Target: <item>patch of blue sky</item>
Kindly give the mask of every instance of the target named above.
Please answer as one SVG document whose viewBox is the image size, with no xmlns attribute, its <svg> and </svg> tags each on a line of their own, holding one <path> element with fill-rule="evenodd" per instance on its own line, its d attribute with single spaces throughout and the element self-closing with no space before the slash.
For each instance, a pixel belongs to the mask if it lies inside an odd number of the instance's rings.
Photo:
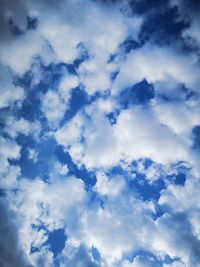
<svg viewBox="0 0 200 267">
<path fill-rule="evenodd" d="M 128 38 L 121 44 L 119 50 L 120 48 L 120 53 L 129 53 L 136 49 L 141 47 L 142 45 L 142 43 L 139 43 L 139 42 L 135 40 L 130 37 Z"/>
<path fill-rule="evenodd" d="M 96 181 L 96 177 L 94 172 L 90 171 L 87 170 L 84 166 L 80 167 L 79 167 L 76 165 L 68 152 L 64 152 L 63 148 L 59 145 L 56 147 L 55 154 L 60 163 L 65 164 L 67 164 L 69 170 L 68 175 L 73 175 L 78 178 L 84 181 L 86 189 L 89 189 L 95 185 Z"/>
<path fill-rule="evenodd" d="M 83 62 L 89 59 L 90 57 L 89 53 L 84 43 L 79 43 L 77 46 L 78 51 L 79 49 L 79 54 L 80 54 L 79 58 L 75 59 L 73 63 L 74 68 L 77 69 L 80 65 Z"/>
<path fill-rule="evenodd" d="M 193 135 L 193 147 L 198 150 L 200 150 L 200 125 L 198 125 L 194 127 L 192 131 Z"/>
<path fill-rule="evenodd" d="M 134 252 L 135 253 L 130 253 L 130 254 L 126 256 L 126 260 L 127 259 L 131 262 L 135 261 L 134 260 L 134 258 L 139 257 L 142 259 L 152 259 L 156 265 L 156 267 L 158 266 L 162 267 L 164 263 L 165 264 L 170 264 L 179 260 L 178 258 L 172 258 L 168 255 L 166 255 L 163 257 L 162 258 L 155 255 L 151 252 L 147 250 L 143 249 L 140 249 Z"/>
<path fill-rule="evenodd" d="M 86 92 L 80 86 L 78 87 L 73 89 L 72 92 L 69 102 L 69 105 L 65 113 L 64 117 L 61 122 L 60 125 L 61 126 L 68 121 L 74 117 L 78 111 L 86 105 L 88 104 L 89 100 L 89 98 Z"/>
<path fill-rule="evenodd" d="M 150 84 L 145 80 L 142 81 L 130 87 L 124 89 L 121 93 L 119 97 L 119 101 L 122 107 L 122 108 L 126 109 L 130 106 L 135 105 L 143 105 L 148 104 L 150 100 L 154 98 L 154 88 L 152 84 Z"/>
<path fill-rule="evenodd" d="M 54 139 L 53 138 L 49 138 L 38 143 L 37 144 L 31 136 L 29 136 L 19 135 L 16 139 L 17 143 L 22 146 L 21 152 L 21 156 L 19 159 L 10 161 L 13 164 L 19 164 L 19 165 L 21 169 L 21 176 L 25 177 L 29 179 L 33 179 L 37 177 L 40 177 L 43 181 L 48 181 L 49 173 L 50 172 L 52 168 L 52 164 L 51 164 L 54 159 L 54 152 L 56 147 L 56 143 Z M 36 162 L 29 158 L 29 149 L 35 149 L 37 153 L 37 158 Z"/>
<path fill-rule="evenodd" d="M 116 166 L 111 169 L 107 174 L 112 176 L 117 175 L 121 175 L 126 181 L 128 185 L 128 188 L 141 199 L 144 201 L 154 200 L 156 201 L 159 199 L 161 190 L 165 188 L 165 182 L 163 179 L 159 179 L 151 183 L 147 180 L 145 175 L 144 173 L 140 173 L 135 170 L 135 166 L 136 167 L 138 162 L 134 161 L 133 163 L 132 161 L 133 168 L 134 166 L 133 171 L 128 171 L 124 169 L 120 166 Z M 146 163 L 146 169 L 152 163 L 150 159 L 148 160 L 147 158 Z"/>
<path fill-rule="evenodd" d="M 140 37 L 141 42 L 145 42 L 151 40 L 159 44 L 168 44 L 175 41 L 178 41 L 181 36 L 182 31 L 190 25 L 184 21 L 177 21 L 177 8 L 169 8 L 168 1 L 162 1 L 155 0 L 157 1 L 146 1 L 138 2 L 136 1 L 138 5 L 142 5 L 137 9 L 141 9 L 141 13 L 145 13 L 147 9 L 149 13 L 145 22 L 142 26 L 139 37 Z M 158 12 L 159 5 L 160 7 L 160 12 Z M 163 8 L 165 4 L 166 8 Z M 143 2 L 145 4 L 142 6 Z M 150 9 L 152 10 L 150 14 Z"/>
<path fill-rule="evenodd" d="M 156 212 L 152 215 L 156 218 L 162 215 L 165 211 L 165 206 L 162 207 L 157 204 L 158 199 L 160 198 L 160 194 L 162 190 L 166 188 L 169 183 L 181 186 L 184 186 L 187 176 L 188 170 L 189 172 L 188 166 L 180 165 L 174 166 L 174 172 L 169 175 L 165 174 L 162 171 L 163 165 L 157 165 L 161 172 L 159 176 L 154 180 L 148 180 L 145 173 L 148 169 L 154 162 L 150 159 L 143 159 L 142 162 L 143 162 L 144 170 L 142 173 L 137 170 L 137 164 L 141 161 L 133 161 L 131 165 L 132 165 L 133 170 L 129 170 L 127 171 L 120 166 L 116 166 L 106 173 L 111 176 L 116 175 L 121 175 L 125 179 L 128 184 L 129 189 L 133 191 L 134 195 L 136 193 L 137 196 L 144 201 L 154 201 L 156 205 Z"/>
<path fill-rule="evenodd" d="M 165 188 L 165 184 L 163 180 L 159 179 L 153 182 L 154 183 L 149 183 L 145 177 L 145 175 L 137 173 L 136 176 L 136 178 L 131 180 L 129 183 L 129 185 L 130 189 L 131 189 L 138 194 L 138 197 L 142 199 L 144 201 L 155 200 L 157 201 L 160 197 L 160 192 Z"/>
<path fill-rule="evenodd" d="M 42 246 L 49 247 L 52 252 L 54 256 L 54 258 L 57 257 L 58 254 L 62 252 L 63 248 L 65 247 L 65 243 L 67 239 L 67 234 L 66 236 L 65 231 L 63 228 L 59 228 L 61 229 L 58 229 L 48 233 L 48 237 L 47 241 Z"/>
<path fill-rule="evenodd" d="M 100 262 L 101 256 L 97 248 L 96 247 L 92 247 L 91 250 L 92 256 L 94 260 L 98 263 Z"/>
<path fill-rule="evenodd" d="M 37 18 L 28 16 L 26 16 L 26 25 L 25 29 L 22 30 L 12 19 L 9 19 L 8 23 L 9 31 L 15 36 L 23 35 L 24 34 L 28 31 L 31 30 L 36 30 L 38 25 L 38 21 Z"/>
<path fill-rule="evenodd" d="M 22 107 L 18 112 L 19 116 L 31 121 L 38 120 L 41 122 L 44 130 L 48 130 L 48 124 L 46 119 L 41 111 L 41 93 L 46 93 L 50 86 L 51 90 L 57 90 L 59 83 L 65 72 L 76 74 L 75 68 L 71 65 L 61 64 L 50 64 L 48 67 L 42 66 L 41 72 L 43 73 L 41 81 L 37 84 L 33 86 L 31 84 L 33 77 L 31 72 L 27 72 L 23 77 L 18 79 L 15 83 L 25 88 L 27 96 L 23 103 Z M 89 98 L 87 94 L 81 86 L 72 90 L 72 93 L 69 102 L 69 106 L 66 111 L 63 119 L 60 124 L 61 125 L 72 118 L 83 106 L 89 103 Z"/>
<path fill-rule="evenodd" d="M 120 110 L 117 109 L 107 114 L 106 117 L 110 120 L 108 121 L 112 124 L 110 125 L 116 124 L 118 115 L 120 114 Z"/>
</svg>

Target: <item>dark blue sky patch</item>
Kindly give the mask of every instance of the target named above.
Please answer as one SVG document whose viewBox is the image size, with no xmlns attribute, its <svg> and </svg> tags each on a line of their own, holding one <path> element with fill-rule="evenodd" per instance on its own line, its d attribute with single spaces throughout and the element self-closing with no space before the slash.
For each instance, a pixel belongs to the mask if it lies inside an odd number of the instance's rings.
<svg viewBox="0 0 200 267">
<path fill-rule="evenodd" d="M 111 77 L 110 77 L 113 82 L 117 77 L 119 73 L 119 71 L 114 71 L 116 72 L 111 73 Z"/>
<path fill-rule="evenodd" d="M 35 17 L 31 17 L 27 16 L 27 30 L 36 30 L 38 26 L 39 22 L 37 18 Z"/>
<path fill-rule="evenodd" d="M 79 58 L 74 60 L 73 65 L 76 70 L 80 65 L 83 62 L 89 59 L 90 58 L 89 53 L 84 43 L 80 43 L 77 45 L 77 49 L 78 49 L 80 54 Z"/>
<path fill-rule="evenodd" d="M 109 120 L 109 122 L 112 124 L 110 125 L 116 124 L 118 115 L 120 114 L 120 111 L 118 110 L 114 110 L 116 111 L 111 112 L 106 115 Z"/>
<path fill-rule="evenodd" d="M 131 105 L 142 105 L 147 104 L 153 97 L 154 99 L 154 88 L 152 84 L 150 84 L 145 80 L 142 81 L 132 86 L 127 88 L 123 91 L 121 92 L 119 101 L 123 108 L 127 108 Z"/>
<path fill-rule="evenodd" d="M 43 72 L 42 79 L 40 82 L 38 90 L 39 89 L 44 93 L 46 93 L 49 88 L 58 90 L 57 89 L 57 88 L 64 74 L 69 72 L 75 74 L 76 74 L 75 70 L 72 65 L 68 65 L 63 63 L 60 63 L 56 64 L 52 63 L 47 66 L 44 66 L 41 62 L 40 64 L 42 74 Z"/>
<path fill-rule="evenodd" d="M 38 25 L 38 21 L 37 18 L 28 16 L 26 18 L 26 25 L 25 29 L 22 30 L 15 22 L 11 17 L 8 21 L 8 26 L 11 33 L 15 36 L 17 36 L 25 34 L 27 31 L 32 30 L 36 30 Z"/>
<path fill-rule="evenodd" d="M 140 38 L 141 42 L 152 40 L 157 43 L 160 44 L 167 44 L 171 43 L 175 41 L 180 41 L 182 31 L 188 27 L 189 25 L 182 21 L 177 20 L 178 16 L 177 9 L 175 8 L 168 9 L 170 8 L 164 9 L 162 6 L 162 11 L 161 9 L 159 13 L 155 7 L 155 11 L 151 13 L 147 16 L 146 20 L 143 25 L 140 34 Z"/>
<path fill-rule="evenodd" d="M 6 190 L 1 188 L 0 189 L 0 198 L 2 198 L 6 197 Z"/>
<path fill-rule="evenodd" d="M 136 49 L 142 46 L 142 43 L 139 43 L 133 39 L 129 38 L 123 42 L 120 46 L 120 49 L 125 53 L 130 53 L 131 51 Z"/>
<path fill-rule="evenodd" d="M 175 183 L 176 185 L 180 185 L 184 186 L 186 179 L 186 175 L 183 173 L 178 173 L 175 177 Z"/>
<path fill-rule="evenodd" d="M 158 201 L 154 201 L 154 205 L 155 211 L 152 211 L 151 215 L 154 220 L 156 220 L 162 216 L 164 216 L 162 215 L 169 211 L 169 208 L 165 205 L 160 205 L 156 202 Z"/>
<path fill-rule="evenodd" d="M 196 126 L 195 126 L 192 131 L 193 135 L 193 148 L 199 150 L 200 150 L 200 125 Z"/>
<path fill-rule="evenodd" d="M 23 118 L 30 121 L 41 120 L 39 121 L 43 122 L 42 119 L 43 115 L 40 109 L 40 104 L 41 104 L 39 91 L 37 90 L 30 90 L 32 91 L 28 91 L 27 94 L 28 96 L 23 102 L 22 108 L 18 111 L 18 115 Z"/>
<path fill-rule="evenodd" d="M 150 11 L 152 12 L 153 11 L 156 9 L 165 8 L 166 10 L 169 6 L 169 1 L 167 0 L 148 0 L 136 1 L 132 0 L 131 2 L 130 0 L 130 6 L 133 10 L 135 12 L 138 14 L 144 14 Z"/>
<path fill-rule="evenodd" d="M 103 91 L 99 91 L 95 92 L 92 96 L 91 94 L 88 102 L 88 104 L 90 104 L 94 103 L 97 99 L 102 98 L 100 99 L 105 99 L 109 97 L 111 93 L 110 90 L 107 90 Z"/>
<path fill-rule="evenodd" d="M 83 165 L 80 169 L 74 162 L 69 153 L 66 153 L 64 152 L 62 147 L 61 146 L 57 146 L 56 149 L 55 154 L 59 161 L 63 164 L 67 164 L 69 170 L 68 174 L 71 175 L 73 175 L 78 178 L 83 180 L 87 189 L 89 189 L 94 186 L 96 182 L 96 178 L 94 173 L 90 171 L 86 170 L 86 169 Z"/>
<path fill-rule="evenodd" d="M 165 184 L 163 180 L 159 179 L 150 184 L 145 178 L 145 176 L 140 174 L 136 174 L 137 176 L 138 177 L 134 179 L 129 182 L 129 185 L 132 190 L 138 194 L 139 198 L 140 198 L 144 201 L 155 200 L 157 201 L 159 199 L 160 195 L 160 191 L 165 188 Z"/>
<path fill-rule="evenodd" d="M 126 257 L 129 261 L 133 262 L 134 258 L 138 256 L 142 258 L 143 259 L 153 259 L 156 264 L 159 264 L 155 266 L 158 266 L 160 263 L 160 267 L 162 267 L 164 263 L 165 264 L 170 264 L 178 260 L 178 258 L 172 258 L 168 255 L 165 255 L 162 259 L 159 257 L 158 257 L 151 252 L 147 250 L 143 249 L 141 249 L 134 252 L 134 253 L 129 255 Z"/>
<path fill-rule="evenodd" d="M 8 22 L 8 26 L 10 31 L 14 36 L 18 36 L 24 34 L 24 32 L 16 25 L 12 19 L 11 18 Z"/>
<path fill-rule="evenodd" d="M 143 249 L 139 249 L 133 253 L 131 253 L 126 257 L 129 261 L 133 262 L 134 258 L 138 256 L 144 259 L 150 259 L 150 258 L 154 260 L 157 263 L 161 263 L 159 259 L 157 259 L 157 257 L 151 252 L 147 250 Z"/>
<path fill-rule="evenodd" d="M 97 248 L 96 247 L 92 247 L 91 252 L 94 260 L 98 262 L 100 261 L 101 257 L 101 256 Z"/>
<path fill-rule="evenodd" d="M 39 252 L 41 250 L 37 247 L 31 246 L 30 250 L 30 254 Z"/>
<path fill-rule="evenodd" d="M 67 121 L 73 118 L 80 109 L 85 106 L 88 102 L 88 96 L 86 92 L 82 89 L 79 87 L 76 88 L 72 90 L 72 94 L 69 103 L 69 108 L 65 113 L 64 117 L 60 124 L 61 127 L 66 121 Z"/>
<path fill-rule="evenodd" d="M 56 141 L 52 138 L 49 138 L 38 143 L 35 142 L 32 137 L 28 136 L 19 135 L 17 138 L 17 143 L 22 146 L 21 153 L 21 157 L 17 160 L 11 162 L 14 164 L 19 164 L 21 169 L 21 175 L 29 179 L 33 179 L 37 177 L 39 177 L 45 181 L 49 180 L 48 179 L 49 173 L 51 171 L 52 167 L 52 162 L 54 158 L 54 153 L 56 145 Z M 35 163 L 30 159 L 29 158 L 29 154 L 28 149 L 32 148 L 30 149 L 36 149 L 36 150 L 38 154 L 38 159 Z"/>
<path fill-rule="evenodd" d="M 119 165 L 117 166 L 113 166 L 115 167 L 111 168 L 107 174 L 110 175 L 125 175 L 126 173 L 126 171 Z"/>
<path fill-rule="evenodd" d="M 44 243 L 45 246 L 49 246 L 55 257 L 60 253 L 61 253 L 63 249 L 65 246 L 65 242 L 67 239 L 64 229 L 60 229 L 50 232 L 48 236 L 48 240 Z"/>
</svg>

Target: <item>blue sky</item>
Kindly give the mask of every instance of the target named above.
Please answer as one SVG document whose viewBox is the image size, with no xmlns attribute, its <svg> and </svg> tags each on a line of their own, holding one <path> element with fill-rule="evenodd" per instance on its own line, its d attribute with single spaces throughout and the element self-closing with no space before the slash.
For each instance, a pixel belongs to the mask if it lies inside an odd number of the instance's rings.
<svg viewBox="0 0 200 267">
<path fill-rule="evenodd" d="M 200 22 L 198 1 L 172 0 L 163 1 L 131 0 L 118 1 L 106 0 L 65 0 L 57 1 L 9 0 L 0 2 L 0 159 L 0 266 L 7 267 L 200 267 L 200 136 Z"/>
</svg>

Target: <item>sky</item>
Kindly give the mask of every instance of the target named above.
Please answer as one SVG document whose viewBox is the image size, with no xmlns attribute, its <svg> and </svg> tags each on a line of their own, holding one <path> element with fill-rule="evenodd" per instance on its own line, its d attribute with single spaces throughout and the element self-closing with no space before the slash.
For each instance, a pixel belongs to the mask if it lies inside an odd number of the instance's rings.
<svg viewBox="0 0 200 267">
<path fill-rule="evenodd" d="M 200 2 L 195 0 L 17 0 L 0 0 L 0 267 L 200 267 L 200 81 Z"/>
</svg>

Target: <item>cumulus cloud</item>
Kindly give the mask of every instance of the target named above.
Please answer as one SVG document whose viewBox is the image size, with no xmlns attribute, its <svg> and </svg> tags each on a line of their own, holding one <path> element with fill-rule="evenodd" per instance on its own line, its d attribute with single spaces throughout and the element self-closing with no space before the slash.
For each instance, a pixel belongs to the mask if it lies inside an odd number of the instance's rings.
<svg viewBox="0 0 200 267">
<path fill-rule="evenodd" d="M 200 35 L 198 29 L 200 22 L 198 14 L 199 14 L 200 6 L 198 2 L 199 1 L 189 1 L 175 0 L 171 0 L 171 5 L 176 7 L 178 8 L 179 16 L 180 16 L 179 19 L 184 21 L 190 25 L 182 32 L 182 36 L 185 40 L 187 44 L 193 48 L 198 49 L 199 49 L 200 39 Z"/>
<path fill-rule="evenodd" d="M 56 92 L 52 91 L 49 90 L 44 96 L 43 98 L 42 105 L 42 110 L 49 123 L 53 125 L 57 125 L 63 117 L 65 112 L 66 108 L 65 104 Z"/>
<path fill-rule="evenodd" d="M 166 46 L 160 47 L 156 45 L 152 44 L 146 44 L 141 48 L 136 50 L 128 55 L 126 59 L 120 62 L 120 72 L 114 84 L 113 94 L 122 90 L 126 87 L 133 85 L 138 82 L 144 79 L 151 83 L 155 83 L 161 81 L 165 81 L 169 82 L 171 80 L 177 83 L 182 83 L 186 85 L 186 86 L 195 90 L 199 90 L 198 88 L 199 74 L 198 58 L 194 55 L 183 55 L 180 51 L 176 51 L 173 47 Z"/>
<path fill-rule="evenodd" d="M 17 102 L 21 102 L 23 99 L 25 97 L 23 88 L 14 85 L 13 82 L 12 72 L 5 66 L 1 64 L 0 65 L 0 74 L 1 72 L 0 81 L 1 79 L 0 94 L 1 98 L 0 101 L 0 108 L 4 108 L 9 106 Z"/>
<path fill-rule="evenodd" d="M 28 259 L 22 248 L 22 244 L 19 240 L 18 231 L 19 221 L 17 224 L 17 220 L 15 214 L 11 209 L 10 211 L 9 205 L 5 198 L 0 197 L 0 209 L 1 219 L 2 217 L 0 224 L 0 235 L 1 239 L 0 248 L 0 262 L 1 266 L 8 267 L 16 266 L 23 267 L 32 266 L 28 260 Z"/>
<path fill-rule="evenodd" d="M 176 135 L 176 131 L 171 131 L 167 124 L 165 125 L 161 124 L 157 117 L 151 109 L 144 110 L 139 108 L 133 108 L 131 109 L 122 111 L 118 117 L 116 124 L 111 125 L 106 117 L 101 112 L 97 113 L 95 109 L 91 114 L 92 118 L 92 121 L 86 121 L 87 128 L 80 127 L 74 124 L 74 119 L 70 122 L 66 124 L 65 128 L 56 132 L 55 136 L 59 144 L 69 147 L 69 151 L 73 158 L 79 163 L 85 164 L 88 168 L 95 167 L 103 167 L 107 168 L 117 164 L 122 158 L 129 162 L 142 158 L 151 158 L 157 162 L 166 164 L 175 161 L 186 160 L 190 159 L 189 152 L 190 143 L 189 139 Z M 73 134 L 73 138 L 69 139 L 70 135 L 66 129 L 74 129 Z M 81 137 L 84 137 L 85 142 L 80 143 Z M 162 146 L 162 153 L 158 148 Z"/>
<path fill-rule="evenodd" d="M 200 67 L 199 63 L 198 4 L 194 1 L 170 0 L 155 9 L 155 4 L 148 1 L 94 1 L 90 0 L 34 1 L 0 1 L 1 6 L 0 15 L 0 78 L 1 82 L 0 91 L 1 132 L 0 141 L 0 201 L 1 211 L 0 234 L 5 242 L 0 243 L 0 263 L 3 267 L 26 266 L 117 267 L 159 267 L 163 266 L 184 267 L 199 266 L 200 259 L 199 194 L 199 134 L 198 129 L 200 122 L 199 87 Z M 48 242 L 50 233 L 61 228 L 66 235 L 65 247 L 56 256 Z M 148 22 L 152 20 L 157 26 L 152 38 L 148 37 Z M 158 12 L 166 15 L 167 25 L 157 22 Z M 170 35 L 169 25 L 176 32 L 169 38 L 164 38 L 163 34 Z M 172 40 L 174 36 L 181 36 L 180 41 L 168 42 L 159 39 Z M 147 198 L 151 193 L 151 189 L 156 191 L 157 198 Z M 127 91 L 128 104 L 123 104 L 123 94 Z M 177 182 L 176 177 L 184 177 L 184 182 Z M 147 95 L 150 86 L 151 98 Z M 83 101 L 83 94 L 88 101 Z M 178 22 L 180 28 L 176 28 Z"/>
</svg>

